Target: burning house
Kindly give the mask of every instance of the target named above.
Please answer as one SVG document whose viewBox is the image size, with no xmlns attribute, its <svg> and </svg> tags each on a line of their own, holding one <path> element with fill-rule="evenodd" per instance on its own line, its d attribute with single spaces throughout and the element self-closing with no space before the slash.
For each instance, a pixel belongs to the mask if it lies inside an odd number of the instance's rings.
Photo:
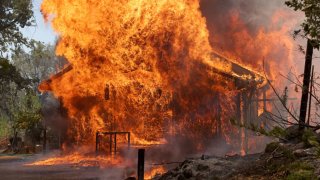
<svg viewBox="0 0 320 180">
<path fill-rule="evenodd" d="M 65 56 L 69 63 L 62 71 L 41 84 L 39 89 L 43 91 L 50 91 L 60 100 L 65 112 L 67 126 L 65 142 L 66 146 L 73 144 L 94 147 L 97 132 L 130 132 L 130 140 L 131 144 L 140 144 L 144 145 L 168 143 L 182 140 L 187 141 L 190 149 L 199 150 L 204 149 L 215 138 L 223 139 L 235 151 L 239 151 L 243 154 L 249 152 L 248 135 L 245 129 L 232 125 L 230 119 L 234 119 L 241 124 L 247 124 L 264 125 L 259 116 L 266 110 L 267 103 L 260 104 L 267 98 L 267 81 L 264 74 L 255 69 L 263 63 L 253 62 L 253 58 L 262 58 L 269 53 L 273 59 L 278 58 L 278 54 L 284 54 L 285 58 L 292 57 L 271 40 L 286 31 L 286 29 L 270 33 L 258 31 L 256 39 L 249 36 L 242 23 L 237 22 L 237 14 L 231 16 L 230 29 L 234 31 L 240 26 L 239 32 L 229 36 L 240 41 L 230 45 L 237 54 L 242 47 L 248 52 L 248 58 L 244 57 L 240 60 L 235 58 L 227 58 L 220 54 L 218 48 L 212 46 L 212 38 L 222 41 L 224 40 L 208 30 L 206 19 L 200 11 L 200 1 L 188 0 L 169 1 L 165 0 L 154 1 L 142 0 L 118 1 L 107 0 L 99 1 L 80 1 L 59 0 L 55 1 L 45 0 L 42 5 L 42 12 L 47 20 L 51 22 L 53 27 L 60 37 L 56 50 L 57 55 Z M 246 41 L 250 42 L 268 39 L 267 43 L 257 54 Z M 274 79 L 274 73 L 270 69 L 278 64 L 267 62 L 266 74 Z M 129 138 L 123 137 L 109 138 L 109 144 L 116 142 L 127 142 Z M 284 39 L 284 46 L 291 46 L 291 41 Z M 221 50 L 221 53 L 229 55 L 230 53 Z M 277 24 L 277 16 L 273 21 Z M 241 41 L 242 37 L 246 39 Z"/>
<path fill-rule="evenodd" d="M 227 81 L 226 85 L 229 85 L 228 91 L 235 91 L 234 96 L 234 103 L 236 106 L 234 117 L 241 117 L 237 120 L 239 124 L 253 124 L 260 125 L 264 122 L 259 122 L 258 117 L 259 106 L 257 105 L 259 94 L 261 92 L 265 95 L 267 83 L 265 78 L 263 75 L 238 64 L 218 54 L 212 54 L 212 59 L 217 59 L 221 62 L 225 63 L 226 66 L 230 66 L 230 72 L 224 72 L 216 68 L 211 64 L 199 64 L 199 68 L 208 73 L 208 76 L 212 77 L 212 83 L 214 83 L 214 78 L 220 77 L 221 81 Z M 136 143 L 147 144 L 156 144 L 160 142 L 159 140 L 169 135 L 172 136 L 184 132 L 171 132 L 174 131 L 178 131 L 175 125 L 186 112 L 179 112 L 180 108 L 178 97 L 176 92 L 170 92 L 167 110 L 173 112 L 166 118 L 170 119 L 163 123 L 161 128 L 166 130 L 152 137 L 148 134 L 145 141 L 136 141 Z M 100 146 L 99 139 L 100 133 L 110 135 L 109 141 L 110 151 L 116 152 L 117 138 L 117 134 L 127 134 L 128 145 L 130 146 L 130 132 L 124 132 L 123 129 L 116 129 L 122 126 L 113 119 L 111 111 L 111 117 L 107 118 L 104 127 L 97 130 L 96 139 L 96 150 Z M 220 101 L 224 101 L 219 96 L 217 91 L 213 96 L 217 97 L 214 101 L 218 106 L 211 108 L 217 108 L 216 115 L 212 121 L 210 122 L 214 132 L 212 135 L 217 136 L 223 136 L 222 122 L 224 117 L 221 116 L 222 112 Z M 72 65 L 67 65 L 60 73 L 56 74 L 46 81 L 42 82 L 39 88 L 43 91 L 52 91 L 52 81 L 61 81 L 62 77 L 73 71 Z M 104 103 L 116 104 L 116 90 L 114 86 L 107 83 L 104 90 Z M 157 128 L 147 122 L 138 122 L 144 125 L 144 129 Z M 157 88 L 156 95 L 159 99 L 162 95 L 162 90 Z M 129 129 L 136 134 L 142 133 L 131 127 Z M 244 143 L 245 143 L 246 139 L 247 134 L 238 141 Z M 106 109 L 107 112 L 110 112 L 110 109 Z M 113 151 L 112 144 L 114 144 L 114 149 Z"/>
</svg>

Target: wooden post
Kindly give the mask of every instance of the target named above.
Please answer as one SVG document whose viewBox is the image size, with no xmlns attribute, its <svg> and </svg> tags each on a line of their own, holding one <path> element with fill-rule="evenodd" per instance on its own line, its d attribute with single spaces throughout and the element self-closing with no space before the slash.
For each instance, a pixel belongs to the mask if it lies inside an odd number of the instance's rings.
<svg viewBox="0 0 320 180">
<path fill-rule="evenodd" d="M 109 84 L 106 84 L 105 89 L 105 100 L 110 100 L 110 89 Z"/>
<path fill-rule="evenodd" d="M 258 119 L 259 113 L 258 114 L 259 107 L 259 101 L 255 101 L 254 108 L 254 114 L 255 120 L 257 123 L 259 128 L 261 125 L 259 121 L 258 123 Z M 259 91 L 256 91 L 255 97 L 256 97 L 257 100 L 259 98 L 258 94 L 259 96 Z"/>
<path fill-rule="evenodd" d="M 250 100 L 248 99 L 248 95 L 247 93 L 249 92 L 245 92 L 244 94 L 243 92 L 243 111 L 242 109 L 243 117 L 243 121 L 245 126 L 248 126 L 249 123 L 248 122 L 249 106 L 249 102 Z M 246 128 L 242 128 L 244 129 L 244 152 L 246 156 L 248 152 L 248 130 Z"/>
<path fill-rule="evenodd" d="M 112 153 L 112 134 L 110 132 L 109 138 L 110 152 L 111 155 Z"/>
<path fill-rule="evenodd" d="M 240 124 L 242 123 L 241 104 L 241 92 L 239 92 L 236 97 L 236 117 L 240 119 L 238 119 L 236 120 L 240 122 L 236 122 Z M 240 145 L 239 149 L 242 150 L 242 129 L 244 129 L 240 127 L 239 129 Z"/>
<path fill-rule="evenodd" d="M 266 90 L 264 87 L 263 92 L 263 109 L 265 113 L 267 110 L 266 97 Z"/>
<path fill-rule="evenodd" d="M 241 93 L 238 93 L 236 97 L 236 117 L 239 117 L 241 120 Z"/>
<path fill-rule="evenodd" d="M 100 144 L 99 139 L 99 132 L 96 132 L 96 155 L 98 153 L 99 149 L 99 142 Z"/>
<path fill-rule="evenodd" d="M 62 146 L 61 135 L 61 130 L 59 130 L 58 133 L 59 133 L 58 137 L 59 149 L 60 150 L 62 150 Z"/>
<path fill-rule="evenodd" d="M 170 126 L 170 134 L 171 136 L 175 136 L 177 133 L 176 125 L 178 124 L 178 118 L 179 120 L 178 116 L 180 115 L 180 110 L 178 113 L 179 107 L 178 103 L 177 98 L 178 100 L 177 94 L 176 92 L 172 92 L 172 101 L 171 99 L 172 103 L 171 102 L 172 106 L 172 116 Z"/>
<path fill-rule="evenodd" d="M 117 148 L 117 144 L 116 133 L 114 133 L 114 154 L 116 154 Z"/>
<path fill-rule="evenodd" d="M 219 106 L 217 108 L 217 128 L 216 133 L 218 137 L 221 137 L 222 135 L 222 130 L 221 115 L 221 110 L 222 112 L 220 104 L 220 97 L 218 93 L 217 98 L 217 104 L 215 105 Z"/>
<path fill-rule="evenodd" d="M 46 150 L 47 144 L 46 145 L 47 138 L 47 131 L 46 133 L 47 129 L 45 124 L 44 126 L 44 130 L 43 139 L 43 152 L 45 155 L 47 148 Z"/>
<path fill-rule="evenodd" d="M 138 152 L 138 180 L 144 180 L 144 169 L 145 153 L 145 149 L 139 149 Z"/>
<path fill-rule="evenodd" d="M 128 149 L 130 149 L 130 142 L 131 144 L 130 139 L 131 137 L 129 136 L 131 136 L 129 131 L 128 134 Z"/>
</svg>

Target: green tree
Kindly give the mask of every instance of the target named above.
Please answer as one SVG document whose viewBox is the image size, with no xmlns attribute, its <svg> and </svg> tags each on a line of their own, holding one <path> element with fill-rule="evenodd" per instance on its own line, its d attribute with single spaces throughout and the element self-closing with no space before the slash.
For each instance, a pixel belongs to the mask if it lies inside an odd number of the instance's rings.
<svg viewBox="0 0 320 180">
<path fill-rule="evenodd" d="M 309 88 L 310 84 L 311 71 L 313 55 L 314 48 L 319 49 L 320 41 L 320 0 L 286 0 L 286 5 L 292 8 L 296 11 L 300 11 L 304 12 L 305 16 L 305 21 L 301 24 L 301 28 L 295 31 L 295 36 L 300 35 L 308 39 L 307 46 L 305 62 L 304 77 L 303 82 L 301 102 L 299 122 L 300 128 L 301 130 L 305 126 L 306 122 L 307 109 L 308 105 Z"/>
<path fill-rule="evenodd" d="M 4 58 L 4 55 L 9 52 L 9 48 L 16 48 L 22 45 L 28 45 L 29 41 L 23 35 L 20 30 L 25 27 L 32 25 L 34 21 L 32 7 L 32 0 L 1 0 L 0 3 L 0 84 L 0 96 L 1 100 L 0 109 L 0 117 L 7 116 L 12 117 L 12 114 L 10 112 L 10 107 L 13 103 L 13 99 L 11 97 L 13 96 L 20 90 L 27 87 L 30 83 L 29 78 L 23 78 L 18 70 L 9 60 Z"/>
<path fill-rule="evenodd" d="M 3 105 L 6 110 L 4 115 L 8 120 L 11 129 L 11 133 L 15 135 L 17 132 L 24 133 L 26 139 L 31 140 L 33 145 L 37 142 L 39 142 L 41 132 L 43 132 L 41 110 L 41 94 L 38 90 L 39 83 L 44 80 L 49 78 L 53 74 L 57 73 L 63 67 L 66 62 L 62 57 L 57 57 L 55 54 L 55 47 L 52 45 L 32 40 L 30 41 L 29 52 L 20 47 L 16 48 L 12 51 L 11 64 L 6 60 L 4 60 L 6 69 L 12 69 L 9 74 L 9 70 L 3 78 L 3 82 L 1 85 L 3 90 L 0 95 L 4 101 Z M 20 81 L 24 82 L 23 80 L 27 81 L 19 87 Z"/>
<path fill-rule="evenodd" d="M 3 55 L 3 53 L 7 52 L 9 47 L 15 46 L 26 45 L 28 44 L 28 40 L 23 35 L 20 30 L 25 27 L 34 25 L 34 21 L 32 7 L 32 0 L 1 0 L 0 3 L 0 55 Z"/>
<path fill-rule="evenodd" d="M 0 96 L 1 100 L 0 107 L 0 113 L 1 117 L 7 116 L 9 119 L 13 117 L 11 110 L 13 103 L 16 100 L 12 98 L 17 95 L 18 91 L 28 87 L 30 80 L 28 79 L 23 78 L 20 73 L 16 68 L 16 67 L 11 64 L 7 59 L 1 58 L 0 59 Z"/>
<path fill-rule="evenodd" d="M 295 35 L 299 35 L 299 34 L 303 33 L 304 37 L 308 38 L 308 39 L 312 40 L 312 43 L 313 47 L 319 49 L 320 41 L 320 1 L 318 0 L 286 0 L 286 5 L 292 8 L 296 11 L 300 11 L 304 12 L 305 16 L 305 21 L 301 24 L 301 28 L 296 31 L 295 30 Z"/>
<path fill-rule="evenodd" d="M 39 84 L 44 80 L 49 79 L 50 75 L 55 74 L 62 69 L 66 62 L 64 58 L 55 56 L 55 47 L 50 44 L 45 44 L 41 42 L 37 41 L 31 40 L 30 47 L 30 52 L 25 52 L 22 48 L 18 48 L 13 51 L 12 59 L 13 65 L 15 65 L 19 70 L 24 78 L 28 78 L 32 79 L 32 86 L 34 89 L 34 91 L 37 91 Z"/>
<path fill-rule="evenodd" d="M 18 106 L 20 102 L 20 97 L 24 96 L 23 91 L 29 87 L 29 79 L 26 79 L 22 77 L 18 69 L 14 66 L 6 59 L 2 58 L 1 60 L 0 58 L 0 97 L 1 101 L 0 106 L 0 122 L 2 126 L 9 126 L 13 127 L 11 123 L 15 120 L 17 109 L 18 111 Z M 10 132 L 16 135 L 16 129 L 11 128 L 10 131 L 4 131 L 2 132 L 10 133 Z M 7 134 L 1 134 L 1 137 L 9 135 Z"/>
<path fill-rule="evenodd" d="M 22 77 L 19 71 L 19 70 L 6 59 L 2 58 L 0 58 L 0 81 L 2 85 L 7 84 L 11 83 L 9 82 L 15 83 L 18 87 L 20 89 L 24 88 L 29 82 L 30 81 Z"/>
<path fill-rule="evenodd" d="M 41 133 L 43 129 L 41 121 L 42 117 L 41 116 L 41 103 L 39 97 L 36 93 L 31 90 L 24 91 L 25 94 L 21 97 L 19 102 L 15 108 L 14 120 L 10 123 L 14 133 L 15 132 L 20 131 L 24 131 L 25 135 L 29 138 L 25 138 L 31 140 L 32 145 L 35 145 L 36 142 L 40 142 Z"/>
</svg>

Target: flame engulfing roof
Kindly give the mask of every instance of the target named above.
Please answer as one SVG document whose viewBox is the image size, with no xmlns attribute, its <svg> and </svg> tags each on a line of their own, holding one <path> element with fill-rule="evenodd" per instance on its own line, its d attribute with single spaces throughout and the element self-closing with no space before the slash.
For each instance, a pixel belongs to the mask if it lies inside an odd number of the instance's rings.
<svg viewBox="0 0 320 180">
<path fill-rule="evenodd" d="M 230 67 L 231 71 L 227 72 L 222 72 L 218 70 L 216 70 L 217 72 L 226 78 L 234 80 L 235 86 L 239 89 L 257 88 L 261 88 L 265 86 L 267 83 L 265 76 L 253 70 L 252 69 L 236 63 L 233 61 L 222 56 L 218 54 L 213 54 L 212 57 L 215 58 L 219 59 L 219 61 L 225 62 L 225 63 L 230 65 Z M 215 71 L 214 68 L 213 66 L 213 71 Z"/>
<path fill-rule="evenodd" d="M 207 69 L 209 73 L 214 73 L 218 74 L 222 76 L 228 81 L 233 81 L 236 88 L 239 89 L 260 88 L 265 86 L 267 82 L 265 77 L 261 74 L 241 65 L 234 62 L 218 54 L 214 53 L 213 55 L 212 53 L 212 59 L 215 59 L 226 64 L 226 66 L 229 66 L 230 71 L 221 71 L 220 69 L 216 68 L 215 67 L 213 63 L 208 63 L 206 64 L 202 63 L 200 67 Z M 73 70 L 73 68 L 71 64 L 67 65 L 64 69 L 47 80 L 42 82 L 38 88 L 42 91 L 52 91 L 51 83 L 53 79 L 59 79 L 65 74 Z"/>
</svg>

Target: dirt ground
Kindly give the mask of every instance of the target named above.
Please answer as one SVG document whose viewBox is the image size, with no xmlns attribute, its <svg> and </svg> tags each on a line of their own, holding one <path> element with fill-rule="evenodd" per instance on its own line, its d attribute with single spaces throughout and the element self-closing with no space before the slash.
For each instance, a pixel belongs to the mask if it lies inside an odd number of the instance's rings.
<svg viewBox="0 0 320 180">
<path fill-rule="evenodd" d="M 3 180 L 86 180 L 115 179 L 122 179 L 123 175 L 123 169 L 119 168 L 112 168 L 102 169 L 98 167 L 78 167 L 65 165 L 49 166 L 27 166 L 26 164 L 34 161 L 38 156 L 18 155 L 13 156 L 9 155 L 0 155 L 0 179 Z"/>
</svg>

